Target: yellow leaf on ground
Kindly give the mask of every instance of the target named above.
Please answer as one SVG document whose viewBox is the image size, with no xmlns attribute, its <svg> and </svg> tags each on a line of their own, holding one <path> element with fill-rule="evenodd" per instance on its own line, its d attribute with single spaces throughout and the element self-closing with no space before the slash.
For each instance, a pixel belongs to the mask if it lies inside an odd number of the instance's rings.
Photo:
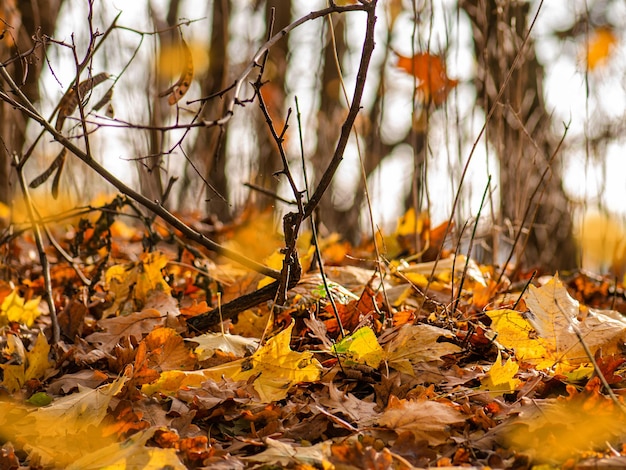
<svg viewBox="0 0 626 470">
<path fill-rule="evenodd" d="M 179 388 L 199 386 L 203 382 L 207 380 L 219 381 L 225 378 L 235 381 L 247 381 L 253 378 L 253 385 L 263 402 L 269 402 L 281 400 L 286 397 L 291 386 L 301 382 L 314 382 L 320 379 L 322 368 L 321 364 L 314 358 L 312 353 L 307 351 L 302 353 L 291 350 L 290 345 L 291 335 L 293 324 L 272 338 L 262 347 L 255 352 L 252 356 L 234 361 L 212 368 L 188 372 L 176 370 L 163 372 L 157 382 L 142 386 L 142 392 L 149 395 L 158 392 L 168 394 L 176 393 Z"/>
<path fill-rule="evenodd" d="M 0 365 L 4 372 L 4 377 L 2 383 L 3 386 L 12 393 L 21 389 L 28 380 L 35 379 L 41 379 L 46 371 L 53 365 L 49 358 L 50 347 L 44 334 L 40 332 L 34 345 L 31 351 L 24 353 L 25 359 L 22 364 Z"/>
<path fill-rule="evenodd" d="M 152 438 L 157 428 L 152 428 L 135 434 L 123 442 L 115 442 L 94 451 L 77 460 L 67 467 L 68 470 L 87 470 L 94 469 L 118 470 L 137 469 L 160 469 L 183 470 L 187 468 L 178 458 L 176 449 L 171 448 L 165 449 L 154 447 L 146 447 L 147 441 Z"/>
<path fill-rule="evenodd" d="M 509 357 L 506 362 L 502 364 L 501 354 L 498 350 L 498 356 L 485 378 L 481 380 L 481 389 L 493 392 L 497 392 L 500 394 L 513 392 L 521 382 L 520 380 L 513 378 L 519 369 L 518 364 L 512 361 Z"/>
<path fill-rule="evenodd" d="M 41 299 L 40 297 L 36 297 L 28 301 L 21 297 L 17 289 L 14 289 L 4 300 L 0 307 L 0 326 L 5 325 L 10 322 L 22 323 L 29 327 L 33 325 L 35 319 L 41 315 L 41 312 L 38 307 Z"/>
<path fill-rule="evenodd" d="M 559 361 L 551 347 L 543 338 L 537 336 L 533 326 L 524 318 L 520 312 L 503 308 L 502 310 L 494 310 L 485 312 L 492 320 L 491 328 L 497 333 L 496 341 L 507 348 L 514 350 L 517 359 L 534 365 L 538 370 L 549 368 Z"/>
<path fill-rule="evenodd" d="M 64 468 L 86 455 L 112 443 L 114 438 L 104 436 L 100 425 L 106 414 L 108 406 L 114 395 L 120 392 L 128 379 L 122 376 L 110 384 L 94 390 L 78 385 L 80 391 L 56 400 L 50 405 L 33 410 L 16 403 L 0 400 L 0 438 L 16 443 L 21 443 L 31 458 L 38 456 L 44 465 L 59 468 Z"/>
<path fill-rule="evenodd" d="M 385 354 L 383 349 L 379 344 L 375 334 L 369 326 L 361 328 L 338 342 L 334 346 L 334 352 L 347 357 L 347 361 L 352 361 L 370 366 L 377 369 Z"/>
</svg>

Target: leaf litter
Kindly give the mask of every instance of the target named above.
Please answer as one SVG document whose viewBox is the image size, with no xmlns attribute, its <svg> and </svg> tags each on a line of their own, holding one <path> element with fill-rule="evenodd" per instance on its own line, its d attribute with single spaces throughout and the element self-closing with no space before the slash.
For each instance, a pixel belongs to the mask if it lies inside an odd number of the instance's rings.
<svg viewBox="0 0 626 470">
<path fill-rule="evenodd" d="M 2 395 L 0 402 L 0 468 L 297 468 L 367 468 L 480 467 L 503 468 L 617 466 L 626 458 L 624 352 L 626 302 L 621 284 L 582 273 L 540 279 L 525 289 L 526 278 L 496 282 L 497 269 L 445 251 L 438 263 L 425 252 L 420 262 L 401 257 L 413 230 L 440 248 L 445 243 L 429 225 L 407 213 L 395 233 L 385 237 L 385 246 L 396 247 L 383 274 L 368 268 L 368 244 L 354 248 L 333 236 L 320 243 L 327 265 L 328 292 L 318 271 L 305 272 L 298 286 L 289 291 L 285 305 L 261 304 L 205 333 L 191 330 L 186 320 L 264 285 L 263 276 L 252 274 L 192 247 L 163 241 L 146 253 L 136 250 L 144 235 L 134 229 L 92 231 L 79 240 L 61 236 L 65 244 L 83 257 L 83 274 L 94 281 L 89 288 L 59 260 L 53 287 L 63 334 L 60 344 L 48 344 L 49 322 L 40 272 L 25 253 L 31 240 L 17 239 L 2 248 L 15 254 L 11 262 L 30 275 L 0 283 L 0 304 Z M 243 246 L 259 234 L 251 218 L 221 234 Z M 311 252 L 303 244 L 300 255 L 305 259 Z M 332 295 L 338 311 L 335 315 L 328 296 Z M 347 334 L 341 338 L 338 318 Z"/>
</svg>

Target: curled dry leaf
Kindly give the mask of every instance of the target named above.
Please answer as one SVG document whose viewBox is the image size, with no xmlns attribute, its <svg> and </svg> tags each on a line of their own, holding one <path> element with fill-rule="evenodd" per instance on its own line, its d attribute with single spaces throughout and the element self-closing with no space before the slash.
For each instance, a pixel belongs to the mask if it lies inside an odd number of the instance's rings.
<svg viewBox="0 0 626 470">
<path fill-rule="evenodd" d="M 79 96 L 80 94 L 80 99 L 84 99 L 85 95 L 96 86 L 108 79 L 110 76 L 107 72 L 102 72 L 78 84 L 78 96 L 76 92 L 76 87 L 73 87 L 68 90 L 62 98 L 59 105 L 59 111 L 55 125 L 55 130 L 60 131 L 67 116 L 71 115 L 76 109 L 78 105 Z"/>
<path fill-rule="evenodd" d="M 187 92 L 191 85 L 194 75 L 194 63 L 190 48 L 185 41 L 181 39 L 181 47 L 184 57 L 183 69 L 177 82 L 169 88 L 158 95 L 162 97 L 169 95 L 168 102 L 171 105 L 176 104 Z"/>
</svg>

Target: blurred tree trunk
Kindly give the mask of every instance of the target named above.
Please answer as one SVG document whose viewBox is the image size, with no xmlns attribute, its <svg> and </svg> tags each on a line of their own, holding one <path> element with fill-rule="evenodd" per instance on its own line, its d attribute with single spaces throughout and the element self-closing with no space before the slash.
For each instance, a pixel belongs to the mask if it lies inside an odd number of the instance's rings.
<svg viewBox="0 0 626 470">
<path fill-rule="evenodd" d="M 544 72 L 536 57 L 534 44 L 530 39 L 525 47 L 500 100 L 496 103 L 496 97 L 508 74 L 527 34 L 530 4 L 526 1 L 516 0 L 505 2 L 494 0 L 460 0 L 460 6 L 468 15 L 472 24 L 474 45 L 478 69 L 476 84 L 478 96 L 477 101 L 487 113 L 495 104 L 496 109 L 487 129 L 487 137 L 500 159 L 500 214 L 503 222 L 510 222 L 516 231 L 530 229 L 525 247 L 523 235 L 516 249 L 516 256 L 528 267 L 538 265 L 549 270 L 572 268 L 576 263 L 576 249 L 573 235 L 570 205 L 562 186 L 561 160 L 559 155 L 550 160 L 556 150 L 560 136 L 556 135 L 544 104 L 542 82 Z M 530 204 L 529 218 L 522 220 Z M 548 165 L 550 168 L 542 181 L 542 176 Z M 536 186 L 540 190 L 533 196 Z M 514 238 L 515 232 L 507 237 Z"/>
<path fill-rule="evenodd" d="M 289 37 L 285 37 L 273 46 L 269 53 L 263 78 L 267 83 L 262 87 L 261 92 L 277 132 L 280 133 L 284 125 L 285 113 L 286 77 L 287 69 L 288 41 Z M 279 180 L 273 176 L 274 172 L 282 168 L 275 142 L 260 111 L 256 123 L 256 131 L 258 142 L 258 170 L 256 175 L 252 175 L 256 184 L 272 192 L 276 192 Z M 272 34 L 275 34 L 291 22 L 291 0 L 266 0 L 265 5 L 265 16 L 268 27 L 273 13 L 274 21 Z M 263 199 L 261 206 L 272 204 L 276 201 Z M 296 124 L 292 114 L 290 125 L 292 129 L 296 129 Z"/>
<path fill-rule="evenodd" d="M 0 60 L 4 63 L 12 62 L 8 67 L 8 71 L 20 86 L 24 94 L 32 103 L 38 103 L 40 96 L 38 83 L 41 72 L 44 66 L 44 36 L 54 36 L 57 18 L 63 0 L 33 0 L 29 1 L 1 0 L 0 7 L 1 29 L 6 30 L 0 40 Z M 10 204 L 13 192 L 12 179 L 11 152 L 22 153 L 26 134 L 26 122 L 22 113 L 14 109 L 3 101 L 0 105 L 0 136 L 3 142 L 0 151 L 0 202 Z M 27 55 L 21 60 L 13 60 L 19 54 Z"/>
<path fill-rule="evenodd" d="M 231 216 L 229 206 L 225 201 L 228 196 L 228 179 L 226 173 L 226 128 L 212 127 L 210 128 L 200 128 L 198 136 L 192 148 L 188 154 L 194 165 L 195 169 L 188 164 L 185 169 L 182 183 L 180 187 L 179 199 L 182 205 L 189 193 L 193 194 L 196 187 L 193 183 L 199 180 L 202 185 L 201 189 L 205 195 L 205 210 L 207 214 L 212 214 L 222 221 L 230 220 Z M 211 19 L 211 33 L 208 46 L 209 54 L 209 65 L 205 76 L 201 81 L 201 96 L 206 97 L 225 89 L 230 83 L 228 54 L 227 50 L 230 36 L 230 22 L 231 0 L 214 0 L 212 4 Z M 225 111 L 226 98 L 215 97 L 205 103 L 202 117 L 211 120 L 221 117 Z M 200 173 L 201 179 L 196 173 L 196 169 Z"/>
<path fill-rule="evenodd" d="M 342 104 L 343 100 L 339 73 L 337 69 L 337 58 L 340 65 L 345 55 L 347 48 L 345 40 L 345 15 L 336 15 L 329 18 L 333 21 L 335 44 L 331 41 L 331 33 L 327 24 L 326 43 L 323 51 L 324 57 L 321 81 L 319 86 L 321 94 L 317 128 L 317 148 L 312 161 L 315 177 L 315 185 L 319 182 L 332 156 L 341 130 L 340 126 L 345 113 L 345 108 Z M 319 206 L 320 220 L 330 231 L 344 234 L 347 229 L 358 223 L 358 214 L 352 220 L 348 220 L 343 212 L 337 209 L 333 191 L 333 185 L 331 185 L 322 199 Z"/>
</svg>

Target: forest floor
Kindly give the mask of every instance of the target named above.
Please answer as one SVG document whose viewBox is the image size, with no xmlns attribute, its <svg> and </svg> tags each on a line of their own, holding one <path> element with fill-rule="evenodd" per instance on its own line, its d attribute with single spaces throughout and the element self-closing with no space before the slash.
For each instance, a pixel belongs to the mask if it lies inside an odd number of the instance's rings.
<svg viewBox="0 0 626 470">
<path fill-rule="evenodd" d="M 581 272 L 544 275 L 518 274 L 510 280 L 499 267 L 483 265 L 444 249 L 437 255 L 445 227 L 415 233 L 416 219 L 400 222 L 397 231 L 377 241 L 385 260 L 377 264 L 373 241 L 356 248 L 334 236 L 319 239 L 325 275 L 321 275 L 309 233 L 299 235 L 303 275 L 282 306 L 266 301 L 202 332 L 192 328 L 192 319 L 266 285 L 270 280 L 184 241 L 156 220 L 149 233 L 104 213 L 58 224 L 51 234 L 59 246 L 46 248 L 61 339 L 54 341 L 54 323 L 45 300 L 47 290 L 40 256 L 30 231 L 5 232 L 0 297 L 1 382 L 0 387 L 0 469 L 35 468 L 98 469 L 102 468 L 235 469 L 242 468 L 347 469 L 405 469 L 429 467 L 554 468 L 613 468 L 626 466 L 625 356 L 626 304 L 621 282 Z M 248 213 L 241 221 L 218 230 L 189 218 L 189 223 L 230 248 L 280 271 L 282 238 L 274 234 L 272 214 Z M 431 247 L 418 263 L 409 257 L 415 238 Z"/>
</svg>

